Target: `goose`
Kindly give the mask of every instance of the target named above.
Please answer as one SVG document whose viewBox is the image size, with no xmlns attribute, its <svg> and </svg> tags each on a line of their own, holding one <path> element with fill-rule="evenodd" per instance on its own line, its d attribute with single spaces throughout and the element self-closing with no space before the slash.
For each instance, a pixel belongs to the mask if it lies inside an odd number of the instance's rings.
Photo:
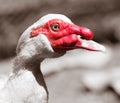
<svg viewBox="0 0 120 103">
<path fill-rule="evenodd" d="M 48 103 L 48 100 L 49 96 L 47 87 L 45 83 L 43 75 L 40 68 L 41 64 L 42 61 L 46 58 L 52 58 L 59 57 L 65 54 L 68 50 L 79 49 L 84 49 L 92 51 L 101 51 L 99 52 L 105 51 L 105 47 L 102 45 L 92 40 L 91 40 L 94 36 L 93 32 L 89 29 L 85 27 L 81 27 L 74 24 L 69 18 L 64 15 L 60 14 L 47 14 L 39 19 L 39 20 L 25 30 L 21 36 L 18 42 L 18 44 L 16 50 L 16 56 L 14 59 L 13 66 L 13 70 L 9 77 L 0 90 L 0 103 Z"/>
</svg>

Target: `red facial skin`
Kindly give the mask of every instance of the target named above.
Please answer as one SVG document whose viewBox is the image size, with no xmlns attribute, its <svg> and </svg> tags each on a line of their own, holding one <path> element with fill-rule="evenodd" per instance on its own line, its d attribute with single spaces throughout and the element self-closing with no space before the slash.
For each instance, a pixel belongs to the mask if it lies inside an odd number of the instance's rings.
<svg viewBox="0 0 120 103">
<path fill-rule="evenodd" d="M 80 35 L 82 38 L 87 39 L 92 39 L 94 35 L 93 34 L 89 29 L 84 27 L 80 27 L 72 23 L 68 23 L 63 21 L 63 20 L 58 19 L 54 19 L 49 21 L 44 25 L 33 29 L 30 35 L 31 38 L 36 36 L 40 34 L 42 34 L 46 35 L 49 40 L 51 44 L 51 45 L 55 51 L 68 50 L 75 49 L 76 47 L 77 49 L 76 44 L 79 44 L 80 45 L 82 41 L 81 41 L 79 37 L 78 39 L 78 35 Z"/>
</svg>

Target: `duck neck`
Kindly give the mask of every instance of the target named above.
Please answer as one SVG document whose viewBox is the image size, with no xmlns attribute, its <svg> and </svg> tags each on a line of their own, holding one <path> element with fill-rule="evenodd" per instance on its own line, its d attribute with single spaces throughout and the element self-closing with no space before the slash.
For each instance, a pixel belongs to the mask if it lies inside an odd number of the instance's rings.
<svg viewBox="0 0 120 103">
<path fill-rule="evenodd" d="M 46 90 L 46 93 L 48 93 L 47 89 L 43 76 L 41 72 L 40 65 L 41 67 L 41 63 L 45 58 L 52 57 L 56 54 L 57 56 L 58 52 L 57 55 L 54 51 L 53 48 L 52 48 L 50 43 L 46 36 L 42 34 L 39 35 L 33 38 L 21 41 L 24 37 L 24 36 L 20 38 L 20 40 L 17 47 L 17 55 L 14 61 L 14 63 L 13 67 L 14 65 L 13 76 L 14 74 L 17 79 L 18 75 L 24 75 L 26 71 L 31 75 L 34 80 L 35 77 L 35 82 L 41 86 Z M 28 77 L 29 77 L 29 75 L 25 76 Z M 24 72 L 21 72 L 22 71 Z"/>
<path fill-rule="evenodd" d="M 13 67 L 14 65 L 13 75 L 21 75 L 25 72 L 26 72 L 26 71 L 31 73 L 35 79 L 37 83 L 45 89 L 48 95 L 48 92 L 46 84 L 44 80 L 44 78 L 40 68 L 41 66 L 41 62 L 45 59 L 41 58 L 37 59 L 38 56 L 33 57 L 29 58 L 29 61 L 27 57 L 28 56 L 23 55 L 19 55 L 15 58 L 14 62 Z M 22 70 L 22 74 L 21 72 Z M 14 76 L 16 77 L 18 76 Z"/>
</svg>

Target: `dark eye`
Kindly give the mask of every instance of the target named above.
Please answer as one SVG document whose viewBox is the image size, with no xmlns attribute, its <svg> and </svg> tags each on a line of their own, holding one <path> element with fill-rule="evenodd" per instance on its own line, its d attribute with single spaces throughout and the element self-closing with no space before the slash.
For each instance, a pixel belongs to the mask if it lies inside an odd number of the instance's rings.
<svg viewBox="0 0 120 103">
<path fill-rule="evenodd" d="M 51 27 L 52 30 L 56 31 L 60 30 L 60 25 L 58 24 L 53 24 Z"/>
</svg>

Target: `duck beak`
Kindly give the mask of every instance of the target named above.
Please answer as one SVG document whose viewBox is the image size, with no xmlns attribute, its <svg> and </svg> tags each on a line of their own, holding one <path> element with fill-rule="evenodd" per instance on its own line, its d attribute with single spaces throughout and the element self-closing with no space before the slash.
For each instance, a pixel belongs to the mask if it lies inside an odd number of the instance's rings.
<svg viewBox="0 0 120 103">
<path fill-rule="evenodd" d="M 73 26 L 71 26 L 71 30 L 70 30 L 72 34 L 76 34 L 77 38 L 78 36 L 78 40 L 77 42 L 74 46 L 76 47 L 74 48 L 80 48 L 92 51 L 96 51 L 105 52 L 105 47 L 102 45 L 92 40 L 94 36 L 93 32 L 89 29 L 84 27 L 76 26 L 78 25 L 73 24 Z"/>
<path fill-rule="evenodd" d="M 92 40 L 86 40 L 79 38 L 79 41 L 77 42 L 75 46 L 76 48 L 80 48 L 88 50 L 93 51 L 105 52 L 106 50 L 104 46 Z"/>
</svg>

